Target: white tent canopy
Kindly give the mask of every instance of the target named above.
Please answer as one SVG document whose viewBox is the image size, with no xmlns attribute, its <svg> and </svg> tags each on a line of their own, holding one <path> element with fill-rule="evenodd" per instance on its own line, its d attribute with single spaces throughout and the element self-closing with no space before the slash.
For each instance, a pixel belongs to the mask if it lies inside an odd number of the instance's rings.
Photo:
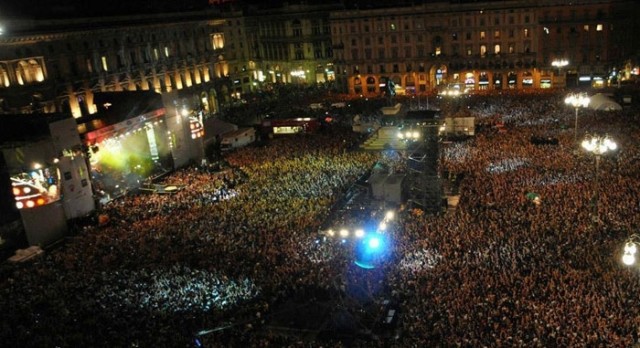
<svg viewBox="0 0 640 348">
<path fill-rule="evenodd" d="M 602 110 L 607 111 L 622 110 L 621 105 L 606 95 L 601 93 L 598 93 L 590 97 L 589 108 L 593 110 Z"/>
</svg>

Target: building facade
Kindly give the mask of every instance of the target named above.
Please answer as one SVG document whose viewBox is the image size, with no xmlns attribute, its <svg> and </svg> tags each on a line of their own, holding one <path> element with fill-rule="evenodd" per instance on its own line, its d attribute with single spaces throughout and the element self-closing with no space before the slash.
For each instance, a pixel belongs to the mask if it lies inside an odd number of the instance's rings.
<svg viewBox="0 0 640 348">
<path fill-rule="evenodd" d="M 436 1 L 411 6 L 359 9 L 348 9 L 339 3 L 290 5 L 268 8 L 245 7 L 194 12 L 64 20 L 38 20 L 6 22 L 0 38 L 0 113 L 69 112 L 75 117 L 94 113 L 93 92 L 152 90 L 163 94 L 167 105 L 178 110 L 186 109 L 203 117 L 221 112 L 223 106 L 274 83 L 312 84 L 334 82 L 341 92 L 357 95 L 377 95 L 387 91 L 391 81 L 398 93 L 425 93 L 454 84 L 468 90 L 526 89 L 605 84 L 616 76 L 628 75 L 631 67 L 622 72 L 625 59 L 638 56 L 637 7 L 632 0 L 581 0 L 569 2 L 557 0 L 476 1 Z"/>
<path fill-rule="evenodd" d="M 333 47 L 330 29 L 330 13 L 341 8 L 338 4 L 329 4 L 322 5 L 288 5 L 283 7 L 270 9 L 250 10 L 246 12 L 248 28 L 254 35 L 253 61 L 258 64 L 258 80 L 263 83 L 294 83 L 303 84 L 324 83 L 333 81 L 335 77 L 333 66 Z"/>
<path fill-rule="evenodd" d="M 211 115 L 217 113 L 227 97 L 218 95 L 222 88 L 221 82 L 228 64 L 224 57 L 224 21 L 215 13 L 182 13 L 174 14 L 57 20 L 13 21 L 6 24 L 4 33 L 0 38 L 0 89 L 2 113 L 69 112 L 76 118 L 96 112 L 92 93 L 98 92 L 150 90 L 169 95 L 173 103 L 187 103 L 190 107 Z"/>
<path fill-rule="evenodd" d="M 562 87 L 581 83 L 606 80 L 620 58 L 610 55 L 616 25 L 631 15 L 616 8 L 632 6 L 630 1 L 537 1 L 515 1 L 459 2 L 440 2 L 404 7 L 377 9 L 335 11 L 331 13 L 331 32 L 338 81 L 343 91 L 357 95 L 370 95 L 383 93 L 391 80 L 399 93 L 423 93 L 452 84 L 460 85 L 467 90 L 518 89 Z M 558 61 L 566 61 L 567 65 L 558 65 Z"/>
</svg>

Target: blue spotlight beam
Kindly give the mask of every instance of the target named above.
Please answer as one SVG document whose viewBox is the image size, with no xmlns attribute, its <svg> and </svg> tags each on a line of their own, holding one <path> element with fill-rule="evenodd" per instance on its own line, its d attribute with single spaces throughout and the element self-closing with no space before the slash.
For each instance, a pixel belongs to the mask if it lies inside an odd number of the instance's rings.
<svg viewBox="0 0 640 348">
<path fill-rule="evenodd" d="M 373 269 L 382 262 L 384 261 L 389 252 L 387 236 L 377 233 L 373 233 L 366 236 L 356 245 L 355 253 L 356 257 L 355 264 L 360 267 L 366 269 Z"/>
</svg>

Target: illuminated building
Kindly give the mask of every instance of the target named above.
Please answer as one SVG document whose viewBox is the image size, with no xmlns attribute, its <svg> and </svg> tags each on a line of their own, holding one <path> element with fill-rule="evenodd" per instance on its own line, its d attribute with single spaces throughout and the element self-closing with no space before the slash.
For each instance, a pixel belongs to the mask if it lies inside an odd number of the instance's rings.
<svg viewBox="0 0 640 348">
<path fill-rule="evenodd" d="M 260 67 L 258 81 L 268 83 L 286 83 L 307 84 L 322 83 L 332 81 L 336 78 L 333 67 L 333 52 L 330 29 L 330 13 L 342 7 L 329 2 L 323 5 L 287 5 L 277 8 L 251 10 L 246 12 L 247 24 L 250 30 L 254 35 L 254 41 L 247 42 L 255 47 L 252 53 Z"/>
<path fill-rule="evenodd" d="M 611 49 L 620 46 L 626 47 L 625 52 L 630 53 L 628 33 L 616 31 L 618 27 L 628 30 L 634 19 L 626 9 L 634 9 L 632 1 L 617 1 L 589 0 L 568 2 L 560 1 L 545 1 L 535 2 L 515 0 L 510 1 L 459 2 L 439 1 L 404 7 L 369 9 L 350 9 L 331 12 L 331 29 L 338 84 L 345 92 L 358 95 L 374 95 L 382 93 L 390 80 L 395 84 L 397 93 L 427 92 L 447 84 L 461 83 L 470 91 L 484 90 L 565 87 L 553 85 L 554 75 L 568 73 L 568 84 L 582 76 L 589 76 L 589 83 L 594 77 L 603 78 L 625 58 Z M 552 66 L 552 61 L 559 58 L 568 59 L 568 65 L 562 73 Z M 580 77 L 572 80 L 573 74 Z"/>
<path fill-rule="evenodd" d="M 219 18 L 219 12 L 196 12 L 68 19 L 30 20 L 17 19 L 3 23 L 4 31 L 0 38 L 0 113 L 69 112 L 76 118 L 97 112 L 92 96 L 97 92 L 138 91 L 154 91 L 164 94 L 169 103 L 184 104 L 207 115 L 218 113 L 226 93 L 230 93 L 223 78 L 228 68 L 225 57 L 223 27 L 225 21 Z"/>
</svg>

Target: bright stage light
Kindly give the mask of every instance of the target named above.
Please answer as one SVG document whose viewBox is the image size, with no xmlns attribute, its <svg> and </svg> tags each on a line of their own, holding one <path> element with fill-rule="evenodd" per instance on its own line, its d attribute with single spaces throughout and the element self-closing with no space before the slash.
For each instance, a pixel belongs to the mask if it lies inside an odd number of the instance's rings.
<svg viewBox="0 0 640 348">
<path fill-rule="evenodd" d="M 388 242 L 385 235 L 376 233 L 368 235 L 360 242 L 356 245 L 355 255 L 356 257 L 355 264 L 360 267 L 366 269 L 372 269 L 378 266 L 386 257 L 389 253 Z"/>
<path fill-rule="evenodd" d="M 345 229 L 341 229 L 339 233 L 340 233 L 340 236 L 344 238 L 348 237 L 349 233 L 349 231 Z"/>
<path fill-rule="evenodd" d="M 355 232 L 355 236 L 358 238 L 362 238 L 364 235 L 364 230 L 362 229 L 357 229 Z"/>
<path fill-rule="evenodd" d="M 385 215 L 385 219 L 388 221 L 393 219 L 394 217 L 394 212 L 392 211 L 387 211 Z"/>
<path fill-rule="evenodd" d="M 370 239 L 368 243 L 369 248 L 372 250 L 378 249 L 380 245 L 380 239 L 376 237 L 374 237 Z"/>
</svg>

